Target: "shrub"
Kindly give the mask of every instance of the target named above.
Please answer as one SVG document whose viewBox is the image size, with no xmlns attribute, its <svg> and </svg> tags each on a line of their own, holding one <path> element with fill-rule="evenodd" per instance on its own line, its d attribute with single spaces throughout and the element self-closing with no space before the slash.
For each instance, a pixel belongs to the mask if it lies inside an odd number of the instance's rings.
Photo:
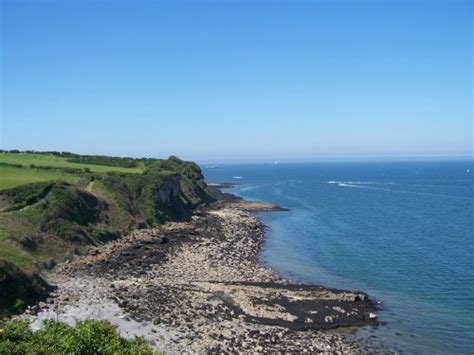
<svg viewBox="0 0 474 355">
<path fill-rule="evenodd" d="M 75 156 L 67 159 L 68 162 L 93 165 L 112 166 L 128 168 L 134 168 L 139 166 L 140 160 L 131 158 L 123 157 L 96 156 L 93 155 L 89 156 Z"/>
<path fill-rule="evenodd" d="M 47 182 L 39 182 L 20 186 L 0 191 L 0 197 L 7 201 L 11 206 L 6 210 L 15 210 L 20 209 L 28 205 L 35 203 L 46 196 L 51 190 L 54 184 Z"/>
<path fill-rule="evenodd" d="M 29 327 L 27 321 L 15 321 L 7 323 L 4 328 L 0 328 L 0 354 L 55 354 L 86 355 L 98 354 L 109 355 L 122 354 L 126 355 L 130 354 L 144 355 L 153 354 L 152 350 L 145 342 L 142 338 L 136 338 L 131 340 L 127 340 L 119 336 L 115 327 L 105 321 L 88 320 L 82 321 L 78 321 L 74 327 L 69 326 L 63 323 L 56 321 L 50 320 L 44 322 L 43 327 L 34 333 Z"/>
</svg>

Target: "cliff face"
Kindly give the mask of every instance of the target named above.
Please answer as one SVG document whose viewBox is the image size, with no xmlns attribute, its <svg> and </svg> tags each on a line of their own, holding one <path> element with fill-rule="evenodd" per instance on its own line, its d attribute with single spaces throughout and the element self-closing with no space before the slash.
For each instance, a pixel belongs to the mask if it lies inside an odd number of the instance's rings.
<svg viewBox="0 0 474 355">
<path fill-rule="evenodd" d="M 200 168 L 196 164 L 173 157 L 150 165 L 141 175 L 124 174 L 107 174 L 98 176 L 98 180 L 109 191 L 113 191 L 114 199 L 111 203 L 117 202 L 130 216 L 134 221 L 143 224 L 152 225 L 170 220 L 186 218 L 196 208 L 213 200 L 212 195 L 204 181 Z"/>
<path fill-rule="evenodd" d="M 167 206 L 171 206 L 174 204 L 178 203 L 178 198 L 182 192 L 181 187 L 181 179 L 179 175 L 173 175 L 163 181 L 161 185 L 157 190 L 155 197 L 157 203 Z"/>
</svg>

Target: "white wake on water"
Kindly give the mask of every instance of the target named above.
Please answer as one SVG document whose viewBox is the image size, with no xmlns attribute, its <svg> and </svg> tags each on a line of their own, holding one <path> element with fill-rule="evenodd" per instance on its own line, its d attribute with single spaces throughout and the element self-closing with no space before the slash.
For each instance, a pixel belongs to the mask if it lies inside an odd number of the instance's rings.
<svg viewBox="0 0 474 355">
<path fill-rule="evenodd" d="M 366 188 L 378 189 L 370 186 L 371 185 L 380 185 L 378 186 L 384 185 L 382 186 L 389 185 L 394 185 L 394 181 L 386 182 L 365 181 L 338 181 L 333 180 L 326 182 L 329 184 L 335 184 L 339 186 L 345 187 Z"/>
<path fill-rule="evenodd" d="M 331 180 L 326 183 L 336 185 L 340 187 L 344 187 L 365 189 L 382 191 L 398 193 L 411 194 L 418 195 L 431 196 L 454 199 L 459 199 L 474 200 L 473 198 L 466 196 L 460 196 L 441 194 L 426 192 L 406 190 L 394 188 L 387 188 L 381 186 L 395 185 L 395 182 L 391 181 L 389 182 L 359 181 L 337 181 Z"/>
</svg>

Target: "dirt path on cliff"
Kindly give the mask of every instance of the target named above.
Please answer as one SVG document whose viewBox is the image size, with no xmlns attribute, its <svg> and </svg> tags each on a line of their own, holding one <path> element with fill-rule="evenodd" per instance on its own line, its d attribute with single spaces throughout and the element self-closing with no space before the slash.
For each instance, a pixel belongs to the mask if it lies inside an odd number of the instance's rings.
<svg viewBox="0 0 474 355">
<path fill-rule="evenodd" d="M 90 181 L 87 185 L 86 187 L 86 191 L 92 193 L 94 184 L 94 181 Z"/>
</svg>

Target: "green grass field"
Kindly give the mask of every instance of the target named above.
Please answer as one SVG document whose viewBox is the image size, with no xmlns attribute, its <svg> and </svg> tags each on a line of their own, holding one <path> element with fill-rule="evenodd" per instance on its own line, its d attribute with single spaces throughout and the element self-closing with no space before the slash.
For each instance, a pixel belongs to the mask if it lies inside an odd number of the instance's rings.
<svg viewBox="0 0 474 355">
<path fill-rule="evenodd" d="M 65 158 L 53 155 L 43 154 L 21 153 L 4 153 L 0 153 L 0 163 L 19 164 L 28 167 L 32 164 L 36 166 L 43 167 L 73 168 L 80 169 L 88 168 L 93 172 L 115 172 L 136 173 L 140 173 L 144 170 L 140 167 L 134 168 L 127 168 L 115 166 L 107 166 L 88 164 L 84 164 L 69 162 Z"/>
<path fill-rule="evenodd" d="M 33 168 L 19 168 L 7 166 L 0 166 L 0 190 L 14 187 L 31 183 L 61 180 L 72 183 L 77 182 L 80 178 L 76 176 L 52 170 L 45 170 Z"/>
</svg>

